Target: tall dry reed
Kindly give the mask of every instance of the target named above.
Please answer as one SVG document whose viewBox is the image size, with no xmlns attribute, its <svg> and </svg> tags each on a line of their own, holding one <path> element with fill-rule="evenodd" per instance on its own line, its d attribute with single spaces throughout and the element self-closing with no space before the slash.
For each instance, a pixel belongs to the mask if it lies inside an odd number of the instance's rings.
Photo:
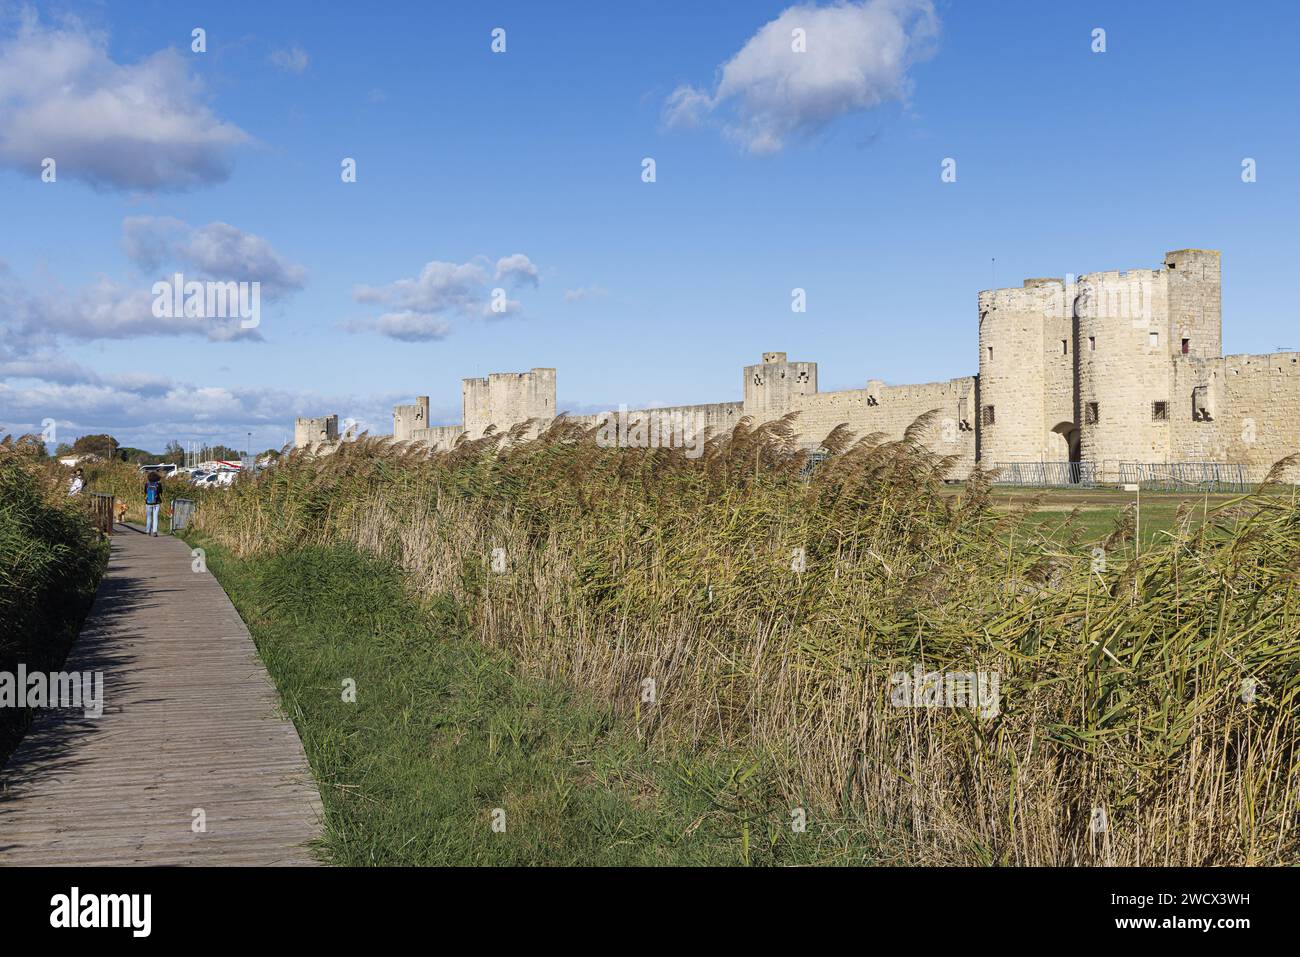
<svg viewBox="0 0 1300 957">
<path fill-rule="evenodd" d="M 443 453 L 367 438 L 320 458 L 295 453 L 266 475 L 202 502 L 197 528 L 240 553 L 344 542 L 398 564 L 416 592 L 452 594 L 467 608 L 483 642 L 508 648 L 527 669 L 596 690 L 635 721 L 651 747 L 673 750 L 727 745 L 762 753 L 778 771 L 786 799 L 824 816 L 865 815 L 918 863 L 1189 865 L 1294 862 L 1297 852 L 1296 694 L 1300 683 L 1300 515 L 1293 498 L 1263 493 L 1224 506 L 1195 528 L 1188 521 L 1137 557 L 1122 524 L 1100 554 L 1076 532 L 1050 540 L 1026 536 L 1022 515 L 991 509 L 987 477 L 976 474 L 956 495 L 943 484 L 951 462 L 927 450 L 921 440 L 933 423 L 923 416 L 900 442 L 838 430 L 825 441 L 830 457 L 806 478 L 788 419 L 755 428 L 744 421 L 692 460 L 673 450 L 608 449 L 562 418 L 536 443 L 495 436 Z M 894 675 L 920 668 L 926 675 L 982 672 L 998 679 L 997 709 L 901 707 Z"/>
</svg>

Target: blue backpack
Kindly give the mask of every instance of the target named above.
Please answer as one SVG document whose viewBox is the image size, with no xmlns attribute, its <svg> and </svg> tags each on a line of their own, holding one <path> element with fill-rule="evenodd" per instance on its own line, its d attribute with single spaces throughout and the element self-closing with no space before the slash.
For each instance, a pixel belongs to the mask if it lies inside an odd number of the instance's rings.
<svg viewBox="0 0 1300 957">
<path fill-rule="evenodd" d="M 161 482 L 148 482 L 145 487 L 146 505 L 158 505 L 160 501 Z"/>
</svg>

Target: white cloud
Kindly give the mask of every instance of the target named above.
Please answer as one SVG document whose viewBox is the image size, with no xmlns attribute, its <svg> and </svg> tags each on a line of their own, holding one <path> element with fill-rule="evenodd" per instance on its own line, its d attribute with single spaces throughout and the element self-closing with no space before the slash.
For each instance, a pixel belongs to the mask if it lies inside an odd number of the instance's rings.
<svg viewBox="0 0 1300 957">
<path fill-rule="evenodd" d="M 0 379 L 36 379 L 59 384 L 68 384 L 82 382 L 98 382 L 99 378 L 93 371 L 68 358 L 46 349 L 42 349 L 34 353 L 18 358 L 5 358 L 5 353 L 0 350 Z"/>
<path fill-rule="evenodd" d="M 517 317 L 522 317 L 523 307 L 520 301 L 507 298 L 503 298 L 497 302 L 490 302 L 482 306 L 477 313 L 479 317 L 489 321 L 502 320 Z"/>
<path fill-rule="evenodd" d="M 779 152 L 791 138 L 818 133 L 839 117 L 869 110 L 888 102 L 905 102 L 910 89 L 909 67 L 932 53 L 939 23 L 930 0 L 867 0 L 824 7 L 805 5 L 790 7 L 764 26 L 722 68 L 713 91 L 685 85 L 676 88 L 665 104 L 665 120 L 670 127 L 692 127 L 716 122 L 751 153 Z M 804 30 L 805 53 L 793 50 L 795 30 Z"/>
<path fill-rule="evenodd" d="M 416 278 L 398 280 L 384 287 L 357 286 L 354 291 L 354 298 L 357 302 L 388 304 L 403 310 L 432 313 L 455 309 L 468 309 L 483 298 L 482 287 L 487 281 L 487 273 L 483 267 L 474 263 L 458 264 L 432 260 L 424 266 Z"/>
<path fill-rule="evenodd" d="M 397 281 L 381 287 L 360 285 L 353 288 L 355 302 L 389 307 L 389 311 L 375 318 L 349 321 L 343 326 L 353 332 L 369 331 L 404 341 L 429 341 L 443 339 L 453 331 L 448 318 L 457 315 L 477 319 L 496 320 L 521 316 L 524 308 L 518 300 L 505 298 L 495 310 L 489 281 L 538 286 L 540 273 L 528 256 L 519 253 L 497 259 L 494 271 L 489 273 L 487 266 L 492 261 L 479 257 L 478 261 L 460 264 L 438 261 L 427 262 L 416 277 Z"/>
<path fill-rule="evenodd" d="M 55 158 L 59 177 L 83 180 L 99 187 L 149 191 L 186 189 L 227 179 L 233 164 L 232 150 L 250 139 L 242 129 L 215 116 L 204 100 L 202 84 L 191 72 L 189 62 L 175 50 L 162 50 L 134 64 L 118 64 L 109 57 L 105 35 L 88 31 L 73 20 L 61 28 L 46 28 L 31 13 L 24 15 L 14 35 L 0 43 L 0 163 L 37 175 L 44 157 Z"/>
<path fill-rule="evenodd" d="M 403 341 L 428 341 L 444 339 L 450 332 L 452 326 L 446 321 L 427 313 L 408 311 L 386 313 L 374 320 L 373 327 L 379 334 Z"/>
<path fill-rule="evenodd" d="M 128 257 L 144 270 L 153 271 L 173 264 L 189 270 L 201 278 L 228 281 L 260 282 L 263 297 L 271 300 L 280 299 L 302 288 L 307 276 L 306 268 L 286 260 L 262 237 L 241 230 L 222 221 L 195 228 L 174 218 L 128 217 L 123 224 L 123 247 Z"/>
<path fill-rule="evenodd" d="M 499 259 L 496 265 L 495 276 L 496 281 L 506 281 L 537 286 L 539 282 L 539 274 L 537 268 L 528 257 L 520 252 L 512 255 Z"/>
<path fill-rule="evenodd" d="M 281 70 L 297 74 L 303 73 L 309 65 L 310 59 L 307 53 L 301 46 L 295 44 L 290 47 L 273 50 L 269 58 L 271 63 Z"/>
<path fill-rule="evenodd" d="M 157 317 L 153 314 L 154 297 L 151 287 L 124 285 L 106 276 L 101 276 L 92 283 L 72 293 L 57 289 L 37 295 L 25 295 L 13 313 L 0 320 L 13 344 L 15 354 L 22 355 L 33 347 L 43 346 L 60 337 L 83 340 L 127 339 L 145 336 L 201 336 L 213 341 L 262 338 L 255 328 L 243 329 L 239 318 Z M 0 310 L 8 310 L 4 294 L 0 290 Z"/>
<path fill-rule="evenodd" d="M 72 292 L 57 287 L 35 292 L 26 289 L 0 262 L 0 363 L 30 362 L 35 354 L 50 350 L 59 338 L 84 340 L 123 339 L 145 336 L 201 336 L 213 341 L 262 338 L 256 328 L 243 329 L 240 318 L 160 317 L 154 315 L 153 281 L 172 280 L 163 267 L 181 268 L 188 280 L 259 282 L 261 300 L 279 302 L 303 286 L 307 270 L 282 258 L 266 240 L 221 222 L 195 229 L 181 220 L 140 217 L 123 220 L 123 246 L 128 256 L 143 269 L 156 271 L 147 279 L 126 283 L 104 275 Z"/>
</svg>

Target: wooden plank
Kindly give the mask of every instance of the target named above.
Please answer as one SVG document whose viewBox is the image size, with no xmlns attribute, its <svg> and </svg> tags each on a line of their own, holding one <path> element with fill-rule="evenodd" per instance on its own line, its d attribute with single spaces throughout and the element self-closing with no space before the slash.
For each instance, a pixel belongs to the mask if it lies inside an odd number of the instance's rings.
<svg viewBox="0 0 1300 957">
<path fill-rule="evenodd" d="M 320 836 L 321 804 L 295 727 L 280 711 L 278 697 L 241 619 L 213 575 L 193 572 L 189 547 L 178 538 L 146 536 L 136 528 L 117 526 L 107 570 L 89 616 L 63 670 L 104 674 L 104 712 L 98 719 L 70 709 L 42 709 L 0 776 L 0 865 L 308 865 L 316 863 L 306 844 Z M 206 812 L 206 832 L 193 832 L 193 810 Z"/>
</svg>

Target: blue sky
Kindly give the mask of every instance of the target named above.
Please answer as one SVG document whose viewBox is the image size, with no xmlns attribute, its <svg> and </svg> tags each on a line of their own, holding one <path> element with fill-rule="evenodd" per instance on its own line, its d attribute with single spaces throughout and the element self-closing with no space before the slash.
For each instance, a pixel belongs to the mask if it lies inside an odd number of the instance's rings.
<svg viewBox="0 0 1300 957">
<path fill-rule="evenodd" d="M 458 421 L 461 377 L 554 365 L 563 408 L 739 400 L 742 366 L 770 349 L 818 362 L 822 389 L 937 380 L 976 372 L 977 291 L 1038 276 L 1157 265 L 1166 249 L 1208 247 L 1224 251 L 1225 351 L 1258 353 L 1300 344 L 1290 284 L 1299 198 L 1295 6 L 1203 3 L 956 3 L 885 0 L 850 6 L 765 3 L 356 4 L 256 3 L 5 4 L 0 6 L 0 432 L 37 431 L 52 418 L 60 441 L 107 430 L 127 444 L 159 449 L 170 437 L 278 447 L 291 434 L 294 415 L 335 412 L 386 433 L 392 403 L 428 393 L 441 421 Z M 172 260 L 205 275 L 271 284 L 256 338 L 220 336 L 200 323 L 165 327 L 135 314 Z M 808 48 L 801 62 L 767 42 L 806 20 Z M 512 306 L 506 319 L 484 311 L 491 288 L 504 288 Z M 456 280 L 412 283 L 430 263 L 446 263 Z M 792 288 L 807 290 L 807 313 L 791 313 Z M 58 160 L 56 182 L 41 181 L 42 157 Z M 357 160 L 357 182 L 341 182 L 342 158 Z M 193 28 L 206 29 L 207 52 L 191 52 Z M 941 182 L 940 163 L 955 158 L 957 182 Z M 1241 161 L 1256 160 L 1257 182 L 1242 183 Z M 643 158 L 655 159 L 656 182 L 642 182 Z M 496 27 L 506 30 L 506 52 L 489 48 Z M 1091 52 L 1096 27 L 1106 30 L 1106 52 Z M 527 268 L 498 270 L 513 255 Z"/>
</svg>

